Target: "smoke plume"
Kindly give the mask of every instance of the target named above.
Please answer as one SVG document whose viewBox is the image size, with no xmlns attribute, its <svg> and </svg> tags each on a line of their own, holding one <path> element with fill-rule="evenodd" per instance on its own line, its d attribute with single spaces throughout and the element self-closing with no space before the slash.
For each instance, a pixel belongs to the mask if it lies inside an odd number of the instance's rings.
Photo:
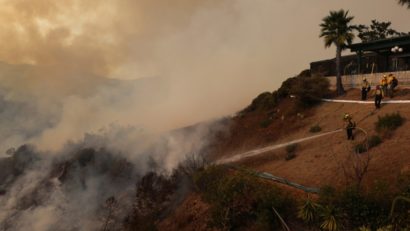
<svg viewBox="0 0 410 231">
<path fill-rule="evenodd" d="M 95 131 L 112 123 L 137 126 L 155 133 L 213 118 L 234 113 L 245 106 L 253 96 L 263 90 L 271 90 L 280 80 L 272 76 L 274 70 L 271 63 L 276 54 L 272 42 L 274 31 L 261 25 L 274 23 L 267 15 L 266 10 L 260 13 L 260 9 L 273 7 L 269 0 L 256 5 L 247 1 L 223 1 L 207 0 L 203 1 L 179 0 L 173 2 L 144 0 L 136 1 L 82 1 L 76 0 L 55 2 L 50 0 L 22 1 L 3 0 L 0 17 L 1 37 L 4 43 L 0 44 L 0 58 L 3 62 L 0 69 L 0 95 L 2 104 L 15 105 L 1 111 L 12 120 L 4 122 L 3 133 L 8 137 L 0 146 L 2 150 L 19 144 L 24 141 L 37 144 L 41 149 L 58 150 L 68 139 L 80 139 L 85 132 Z M 20 118 L 22 111 L 27 112 L 24 119 Z"/>
<path fill-rule="evenodd" d="M 101 228 L 102 207 L 107 199 L 114 196 L 126 214 L 131 208 L 136 182 L 149 170 L 168 174 L 188 155 L 203 152 L 211 141 L 214 134 L 226 130 L 224 121 L 214 119 L 232 114 L 241 109 L 260 91 L 273 89 L 279 80 L 272 77 L 274 70 L 271 63 L 276 54 L 272 46 L 273 30 L 260 26 L 270 21 L 266 9 L 272 6 L 270 1 L 263 0 L 259 6 L 245 0 L 235 1 L 201 0 L 177 0 L 173 1 L 129 0 L 118 1 L 76 0 L 57 1 L 45 0 L 26 1 L 22 0 L 0 0 L 0 61 L 0 154 L 1 178 L 0 185 L 0 230 L 97 230 Z M 200 122 L 195 127 L 185 127 Z"/>
</svg>

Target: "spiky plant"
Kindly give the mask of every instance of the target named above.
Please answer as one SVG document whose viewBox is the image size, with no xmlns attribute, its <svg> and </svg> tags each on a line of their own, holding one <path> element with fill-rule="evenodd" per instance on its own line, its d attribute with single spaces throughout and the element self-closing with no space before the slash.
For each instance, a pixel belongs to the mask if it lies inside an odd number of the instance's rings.
<svg viewBox="0 0 410 231">
<path fill-rule="evenodd" d="M 308 197 L 308 198 L 303 205 L 299 207 L 298 213 L 297 217 L 301 219 L 306 223 L 311 223 L 315 221 L 320 208 L 321 208 L 319 204 L 318 204 L 313 201 Z"/>
<path fill-rule="evenodd" d="M 336 207 L 332 206 L 324 206 L 321 212 L 321 217 L 323 220 L 322 224 L 320 226 L 321 229 L 327 231 L 336 231 L 341 229 L 341 225 L 339 220 L 341 216 L 340 215 L 339 211 Z"/>
<path fill-rule="evenodd" d="M 367 226 L 361 226 L 361 228 L 360 226 L 358 230 L 361 231 L 371 231 L 371 229 Z"/>
<path fill-rule="evenodd" d="M 384 226 L 377 229 L 376 231 L 393 231 L 393 226 L 391 225 L 387 225 L 389 226 Z"/>
</svg>

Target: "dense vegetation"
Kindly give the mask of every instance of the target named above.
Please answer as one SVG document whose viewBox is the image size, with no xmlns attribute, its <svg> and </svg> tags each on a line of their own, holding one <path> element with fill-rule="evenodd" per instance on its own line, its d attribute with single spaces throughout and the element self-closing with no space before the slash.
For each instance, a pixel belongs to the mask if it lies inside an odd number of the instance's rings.
<svg viewBox="0 0 410 231">
<path fill-rule="evenodd" d="M 375 20 L 371 20 L 371 24 L 369 26 L 361 24 L 360 25 L 356 25 L 358 32 L 358 36 L 361 40 L 363 42 L 368 42 L 373 41 L 395 37 L 407 35 L 408 33 L 399 32 L 391 28 L 391 22 L 378 22 L 380 21 L 373 19 Z"/>
<path fill-rule="evenodd" d="M 304 71 L 296 77 L 289 78 L 283 82 L 281 86 L 277 91 L 272 92 L 266 92 L 262 93 L 255 98 L 249 106 L 241 112 L 246 113 L 256 111 L 267 111 L 275 109 L 281 101 L 287 98 L 291 98 L 295 100 L 295 106 L 299 108 L 304 108 L 313 106 L 319 103 L 322 98 L 330 96 L 329 83 L 328 79 L 324 77 L 314 76 L 310 76 L 310 73 Z"/>
<path fill-rule="evenodd" d="M 194 175 L 194 181 L 197 189 L 202 195 L 205 200 L 212 205 L 211 214 L 211 223 L 208 225 L 225 230 L 238 230 L 245 227 L 252 227 L 257 230 L 274 230 L 281 225 L 279 217 L 274 214 L 273 208 L 283 216 L 290 216 L 292 207 L 294 208 L 294 203 L 289 197 L 276 187 L 265 182 L 259 179 L 241 172 L 231 172 L 223 166 L 211 166 L 204 170 L 199 172 Z"/>
<path fill-rule="evenodd" d="M 318 198 L 313 200 L 309 196 L 307 200 L 298 202 L 288 196 L 278 188 L 254 176 L 241 172 L 232 171 L 223 166 L 211 166 L 194 174 L 194 181 L 196 188 L 201 194 L 205 201 L 212 205 L 210 227 L 215 227 L 224 230 L 242 230 L 247 228 L 254 230 L 275 230 L 281 226 L 280 217 L 289 224 L 304 222 L 307 226 L 320 228 L 322 230 L 409 230 L 410 226 L 410 204 L 401 203 L 392 210 L 392 203 L 395 197 L 400 196 L 404 198 L 410 197 L 410 175 L 402 175 L 394 193 L 386 182 L 378 182 L 366 192 L 355 187 L 347 187 L 341 190 L 327 186 L 322 188 Z M 275 215 L 273 208 L 279 212 L 280 216 Z"/>
<path fill-rule="evenodd" d="M 399 127 L 403 124 L 404 120 L 404 118 L 399 114 L 401 113 L 397 112 L 395 113 L 387 114 L 381 117 L 379 115 L 378 120 L 375 125 L 376 126 L 376 130 L 380 132 L 385 131 L 392 131 Z"/>
</svg>

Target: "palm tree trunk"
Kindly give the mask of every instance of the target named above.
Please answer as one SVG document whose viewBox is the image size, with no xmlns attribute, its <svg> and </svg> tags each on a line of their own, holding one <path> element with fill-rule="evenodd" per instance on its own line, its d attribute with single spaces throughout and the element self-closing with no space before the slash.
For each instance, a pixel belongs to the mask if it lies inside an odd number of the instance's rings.
<svg viewBox="0 0 410 231">
<path fill-rule="evenodd" d="M 340 68 L 341 64 L 341 52 L 342 50 L 340 45 L 337 45 L 336 48 L 336 82 L 337 94 L 339 95 L 343 95 L 345 92 L 342 84 Z"/>
</svg>

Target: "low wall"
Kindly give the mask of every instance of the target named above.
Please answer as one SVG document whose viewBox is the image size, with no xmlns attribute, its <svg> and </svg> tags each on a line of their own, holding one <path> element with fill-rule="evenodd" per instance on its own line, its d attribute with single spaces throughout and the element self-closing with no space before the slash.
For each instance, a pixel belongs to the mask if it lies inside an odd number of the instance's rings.
<svg viewBox="0 0 410 231">
<path fill-rule="evenodd" d="M 372 88 L 377 85 L 380 84 L 380 81 L 383 76 L 383 75 L 387 75 L 391 73 L 395 75 L 399 82 L 399 87 L 410 88 L 410 71 L 398 71 L 396 72 L 377 73 L 371 74 L 347 75 L 342 76 L 342 82 L 345 89 L 354 88 L 361 88 L 361 83 L 363 78 L 366 78 L 369 82 L 371 84 Z M 330 77 L 326 77 L 330 80 L 330 85 L 332 89 L 336 89 L 336 79 L 335 75 Z"/>
</svg>

